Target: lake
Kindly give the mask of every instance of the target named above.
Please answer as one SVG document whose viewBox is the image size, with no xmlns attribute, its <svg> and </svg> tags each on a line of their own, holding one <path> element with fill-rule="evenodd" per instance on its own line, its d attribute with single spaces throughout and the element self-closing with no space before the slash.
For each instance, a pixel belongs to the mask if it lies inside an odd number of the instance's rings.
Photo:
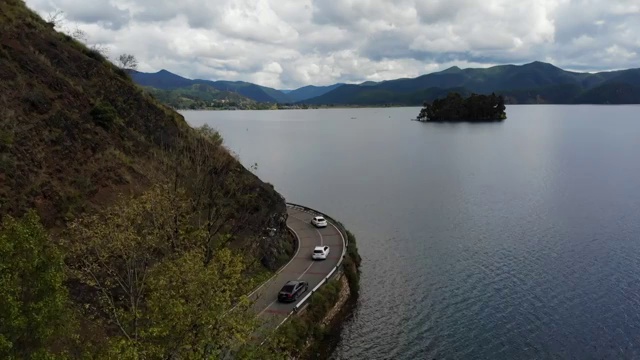
<svg viewBox="0 0 640 360">
<path fill-rule="evenodd" d="M 470 124 L 432 124 L 413 121 L 420 108 L 389 108 L 269 111 L 182 112 L 193 127 L 207 123 L 221 132 L 226 146 L 235 153 L 246 167 L 257 164 L 256 174 L 273 185 L 289 201 L 315 208 L 341 220 L 356 235 L 363 260 L 360 299 L 355 313 L 343 328 L 334 359 L 518 359 L 551 358 L 600 359 L 640 358 L 640 106 L 566 106 L 523 105 L 507 107 L 508 119 L 502 123 Z"/>
</svg>

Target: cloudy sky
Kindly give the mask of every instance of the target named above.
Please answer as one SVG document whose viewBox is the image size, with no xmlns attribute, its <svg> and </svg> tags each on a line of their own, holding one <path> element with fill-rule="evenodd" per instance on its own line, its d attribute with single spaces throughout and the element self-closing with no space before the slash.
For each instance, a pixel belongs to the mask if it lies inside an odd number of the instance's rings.
<svg viewBox="0 0 640 360">
<path fill-rule="evenodd" d="M 640 67 L 640 0 L 290 0 L 25 0 L 29 6 L 45 17 L 57 10 L 64 11 L 66 29 L 80 28 L 87 33 L 87 42 L 107 47 L 112 58 L 122 53 L 134 54 L 140 62 L 139 70 L 151 72 L 166 69 L 189 78 L 243 80 L 281 89 L 288 89 L 310 84 L 325 85 L 340 82 L 376 81 L 401 77 L 412 77 L 450 67 L 483 67 L 509 63 L 520 64 L 538 60 L 552 63 L 566 69 L 588 71 Z"/>
</svg>

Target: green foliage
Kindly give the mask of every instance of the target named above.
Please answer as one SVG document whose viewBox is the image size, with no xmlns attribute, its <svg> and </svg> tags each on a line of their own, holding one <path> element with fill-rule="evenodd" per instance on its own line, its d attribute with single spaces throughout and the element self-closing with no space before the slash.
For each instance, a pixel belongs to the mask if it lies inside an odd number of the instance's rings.
<svg viewBox="0 0 640 360">
<path fill-rule="evenodd" d="M 252 311 L 246 298 L 240 300 L 240 306 L 231 311 L 236 294 L 243 289 L 243 280 L 244 262 L 227 248 L 216 253 L 214 260 L 203 267 L 204 253 L 200 248 L 187 253 L 176 259 L 156 266 L 150 275 L 146 317 L 145 323 L 149 324 L 142 333 L 141 343 L 150 345 L 145 353 L 164 358 L 219 358 L 224 350 L 247 342 L 251 333 L 255 330 L 258 324 L 257 317 Z"/>
<path fill-rule="evenodd" d="M 302 315 L 293 317 L 279 328 L 275 333 L 271 335 L 259 351 L 249 352 L 253 355 L 260 354 L 257 358 L 272 359 L 276 359 L 289 358 L 288 355 L 297 356 L 304 352 L 307 347 L 309 340 L 312 340 L 312 344 L 321 344 L 327 334 L 325 327 L 322 323 L 323 320 L 339 299 L 342 283 L 338 280 L 332 280 L 323 286 L 310 297 L 310 302 L 306 309 Z M 248 359 L 252 357 L 239 357 Z"/>
<path fill-rule="evenodd" d="M 449 93 L 446 98 L 434 100 L 431 104 L 425 103 L 417 118 L 422 121 L 468 121 L 472 122 L 489 121 L 500 121 L 506 118 L 504 99 L 502 96 L 490 95 L 481 95 L 473 94 L 467 98 L 463 98 L 459 93 Z"/>
<path fill-rule="evenodd" d="M 158 186 L 138 198 L 123 198 L 115 205 L 97 214 L 83 217 L 70 224 L 70 240 L 68 246 L 71 256 L 78 261 L 71 264 L 72 273 L 77 281 L 96 290 L 98 305 L 102 312 L 109 315 L 109 321 L 118 327 L 120 334 L 130 340 L 137 340 L 139 333 L 139 325 L 140 313 L 146 293 L 150 267 L 161 255 L 170 253 L 188 245 L 182 243 L 187 229 L 181 226 L 185 222 L 186 213 L 183 193 L 172 194 L 167 187 Z"/>
<path fill-rule="evenodd" d="M 301 317 L 293 317 L 292 319 L 279 328 L 276 336 L 280 338 L 280 345 L 284 348 L 294 352 L 301 350 L 309 339 L 309 335 L 314 332 L 319 325 Z"/>
<path fill-rule="evenodd" d="M 49 350 L 54 340 L 63 338 L 68 322 L 68 314 L 66 310 L 68 303 L 67 291 L 63 284 L 63 259 L 61 253 L 51 242 L 37 215 L 32 211 L 19 220 L 6 215 L 0 230 L 0 290 L 0 358 L 7 359 L 36 358 L 54 358 Z"/>
<path fill-rule="evenodd" d="M 110 104 L 105 102 L 100 102 L 96 104 L 90 112 L 90 116 L 91 115 L 96 124 L 108 130 L 114 124 L 118 122 L 118 116 L 117 112 L 114 107 Z"/>
<path fill-rule="evenodd" d="M 354 234 L 347 230 L 348 244 L 347 248 L 347 252 L 348 256 L 352 259 L 356 267 L 359 268 L 361 264 L 362 259 L 358 252 L 356 238 Z"/>
<path fill-rule="evenodd" d="M 197 133 L 204 138 L 208 140 L 213 144 L 217 146 L 221 145 L 223 141 L 223 140 L 219 132 L 214 129 L 207 124 L 205 124 L 200 127 L 196 128 Z"/>
<path fill-rule="evenodd" d="M 352 296 L 357 297 L 359 293 L 360 286 L 360 267 L 362 259 L 358 252 L 356 240 L 355 235 L 347 230 L 348 242 L 347 251 L 347 255 L 343 262 L 343 267 L 344 273 L 347 279 Z"/>
<path fill-rule="evenodd" d="M 195 358 L 218 357 L 225 349 L 245 343 L 259 323 L 246 298 L 241 297 L 234 311 L 229 311 L 238 301 L 238 294 L 246 293 L 252 284 L 244 279 L 246 261 L 225 247 L 211 251 L 205 246 L 207 237 L 206 226 L 192 225 L 191 200 L 181 189 L 163 185 L 157 185 L 141 196 L 122 199 L 109 209 L 77 220 L 70 225 L 70 238 L 68 246 L 75 263 L 70 264 L 73 279 L 84 285 L 95 296 L 85 304 L 86 309 L 96 308 L 90 317 L 106 317 L 115 332 L 112 336 L 109 353 L 116 357 L 169 358 Z"/>
<path fill-rule="evenodd" d="M 259 103 L 234 92 L 224 91 L 218 90 L 208 85 L 202 84 L 196 84 L 191 86 L 169 90 L 150 87 L 143 88 L 155 98 L 162 103 L 174 108 L 182 109 L 267 109 L 272 105 L 264 103 Z"/>
</svg>

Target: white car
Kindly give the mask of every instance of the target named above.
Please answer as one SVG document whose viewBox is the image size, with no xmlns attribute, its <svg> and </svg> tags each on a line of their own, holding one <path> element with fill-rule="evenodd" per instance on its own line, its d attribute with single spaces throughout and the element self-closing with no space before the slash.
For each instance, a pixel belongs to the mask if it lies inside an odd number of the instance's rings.
<svg viewBox="0 0 640 360">
<path fill-rule="evenodd" d="M 314 226 L 319 228 L 326 227 L 327 227 L 327 222 L 325 218 L 321 216 L 316 216 L 312 218 L 311 222 Z"/>
<path fill-rule="evenodd" d="M 314 249 L 312 256 L 312 259 L 317 260 L 326 260 L 330 250 L 329 246 L 316 246 Z"/>
</svg>

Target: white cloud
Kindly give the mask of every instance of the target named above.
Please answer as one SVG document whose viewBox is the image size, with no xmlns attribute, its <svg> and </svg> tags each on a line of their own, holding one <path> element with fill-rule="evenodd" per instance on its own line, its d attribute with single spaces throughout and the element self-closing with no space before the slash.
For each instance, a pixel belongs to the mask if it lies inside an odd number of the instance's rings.
<svg viewBox="0 0 640 360">
<path fill-rule="evenodd" d="M 315 0 L 158 0 L 26 0 L 28 5 L 44 15 L 58 9 L 63 10 L 69 23 L 86 31 L 89 42 L 108 46 L 112 56 L 125 52 L 137 55 L 141 71 L 157 71 L 164 68 L 187 77 L 249 81 L 278 88 L 293 88 L 309 84 L 324 85 L 340 82 L 357 82 L 415 76 L 456 65 L 462 67 L 483 67 L 506 63 L 523 63 L 536 60 L 553 61 L 555 65 L 570 69 L 613 69 L 637 67 L 640 59 L 640 3 L 636 0 L 540 0 L 525 2 L 506 0 L 346 0 L 337 1 Z"/>
</svg>

